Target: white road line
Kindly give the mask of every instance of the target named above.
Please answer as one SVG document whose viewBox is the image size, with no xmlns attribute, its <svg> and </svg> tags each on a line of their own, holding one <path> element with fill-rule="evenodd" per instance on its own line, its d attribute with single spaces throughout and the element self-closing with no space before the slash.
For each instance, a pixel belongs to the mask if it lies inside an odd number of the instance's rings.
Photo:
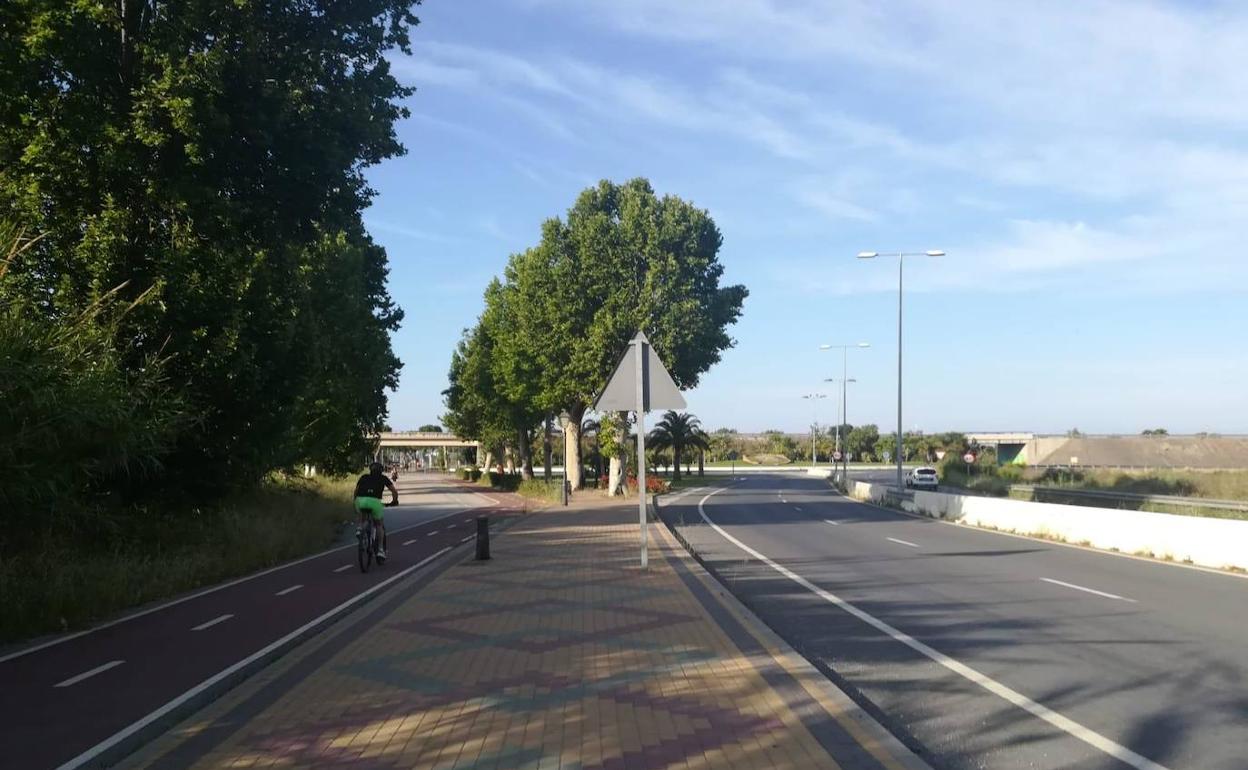
<svg viewBox="0 0 1248 770">
<path fill-rule="evenodd" d="M 460 542 L 462 543 L 472 539 L 474 537 L 472 534 L 461 539 Z"/>
<path fill-rule="evenodd" d="M 195 631 L 200 631 L 205 630 L 230 619 L 235 616 L 232 614 L 225 614 L 194 627 L 190 630 Z"/>
<path fill-rule="evenodd" d="M 404 546 L 410 545 L 418 541 L 416 540 L 418 539 L 412 539 L 405 541 L 401 544 Z"/>
<path fill-rule="evenodd" d="M 283 596 L 291 593 L 298 590 L 303 587 L 303 584 L 296 584 L 280 591 L 275 593 L 275 596 Z"/>
<path fill-rule="evenodd" d="M 1049 578 L 1040 578 L 1042 581 L 1112 599 L 1135 603 L 1137 601 L 1125 597 L 1062 581 Z"/>
<path fill-rule="evenodd" d="M 786 503 L 788 503 L 787 499 L 783 498 L 781 498 L 782 503 L 788 504 Z"/>
<path fill-rule="evenodd" d="M 434 529 L 426 533 L 426 537 L 436 535 L 439 530 Z"/>
<path fill-rule="evenodd" d="M 914 548 L 919 548 L 919 545 L 911 542 L 891 537 L 885 538 L 889 541 L 899 544 Z"/>
<path fill-rule="evenodd" d="M 357 544 L 353 542 L 346 545 L 338 546 L 239 578 L 142 610 L 105 622 L 87 629 L 62 636 L 0 656 L 0 663 L 19 658 L 53 646 L 167 609 L 172 607 L 296 565 L 304 563 L 341 550 L 358 548 Z M 468 509 L 463 507 L 421 522 L 409 525 L 389 531 L 394 534 L 463 513 Z"/>
<path fill-rule="evenodd" d="M 748 546 L 719 527 L 705 513 L 704 504 L 710 497 L 722 490 L 716 490 L 702 498 L 698 505 L 699 514 L 708 525 L 731 543 L 802 587 L 948 669 L 1072 736 L 1138 770 L 1167 770 L 1169 769 L 1131 750 L 1047 707 L 916 639 L 837 596 L 815 585 L 806 579 Z"/>
<path fill-rule="evenodd" d="M 114 660 L 53 685 L 56 688 L 62 688 L 69 687 L 103 672 L 121 665 L 126 661 L 123 660 Z"/>
<path fill-rule="evenodd" d="M 60 766 L 57 770 L 74 770 L 87 764 L 104 752 L 196 697 L 207 689 L 224 680 L 321 624 L 343 610 L 358 603 L 452 550 L 446 547 L 340 604 L 244 659 L 231 665 L 138 720 Z"/>
<path fill-rule="evenodd" d="M 348 564 L 334 569 L 333 572 L 337 573 L 345 571 L 351 569 L 356 565 L 353 564 Z"/>
<path fill-rule="evenodd" d="M 840 525 L 840 522 L 832 520 L 824 519 L 824 523 L 826 523 L 830 525 L 836 526 Z"/>
</svg>

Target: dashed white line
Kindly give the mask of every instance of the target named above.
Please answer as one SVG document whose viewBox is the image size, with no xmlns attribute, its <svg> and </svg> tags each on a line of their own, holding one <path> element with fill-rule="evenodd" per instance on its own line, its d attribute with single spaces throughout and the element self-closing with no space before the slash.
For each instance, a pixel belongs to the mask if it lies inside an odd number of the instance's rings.
<svg viewBox="0 0 1248 770">
<path fill-rule="evenodd" d="M 101 673 L 121 665 L 126 661 L 122 660 L 114 660 L 65 680 L 54 685 L 55 688 L 63 688 L 71 686 Z"/>
<path fill-rule="evenodd" d="M 434 529 L 426 533 L 426 537 L 432 536 L 438 533 L 439 530 Z"/>
<path fill-rule="evenodd" d="M 297 584 L 276 592 L 275 596 L 283 596 L 291 593 L 298 590 L 303 587 L 303 584 Z"/>
<path fill-rule="evenodd" d="M 225 614 L 196 626 L 191 629 L 193 631 L 202 631 L 209 628 L 226 621 L 235 616 L 232 614 Z"/>
<path fill-rule="evenodd" d="M 410 545 L 418 541 L 416 540 L 418 539 L 412 539 L 405 541 L 401 544 L 404 546 Z"/>
<path fill-rule="evenodd" d="M 356 565 L 353 564 L 348 564 L 334 569 L 333 572 L 337 573 L 345 571 L 351 569 Z"/>
<path fill-rule="evenodd" d="M 824 523 L 826 523 L 830 525 L 837 526 L 842 522 L 827 519 L 823 519 Z"/>
<path fill-rule="evenodd" d="M 473 539 L 474 535 L 470 535 L 465 537 L 460 540 L 461 543 L 466 542 L 469 540 Z"/>
<path fill-rule="evenodd" d="M 891 537 L 885 538 L 889 541 L 899 544 L 914 548 L 919 548 L 919 545 L 911 542 Z"/>
<path fill-rule="evenodd" d="M 1093 594 L 1107 598 L 1129 602 L 1136 603 L 1136 600 L 1086 587 L 1050 578 L 1040 578 L 1042 581 L 1061 586 Z"/>
<path fill-rule="evenodd" d="M 802 511 L 802 508 L 799 506 L 795 506 L 794 509 L 796 511 Z"/>
<path fill-rule="evenodd" d="M 700 517 L 721 536 L 775 571 L 823 599 L 964 678 L 1070 735 L 1138 770 L 1169 770 L 1165 767 L 1057 712 L 918 640 L 859 608 L 838 596 L 815 585 L 800 575 L 774 561 L 728 533 L 710 519 L 704 511 L 704 502 L 720 490 L 716 490 L 703 497 L 698 506 Z"/>
</svg>

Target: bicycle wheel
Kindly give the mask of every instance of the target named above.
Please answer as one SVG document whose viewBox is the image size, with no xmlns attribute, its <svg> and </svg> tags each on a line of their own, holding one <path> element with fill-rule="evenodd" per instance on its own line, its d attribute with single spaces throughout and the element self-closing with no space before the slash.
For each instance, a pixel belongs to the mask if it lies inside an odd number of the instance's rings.
<svg viewBox="0 0 1248 770">
<path fill-rule="evenodd" d="M 371 521 L 362 528 L 359 543 L 358 554 L 359 566 L 362 573 L 367 573 L 370 568 L 373 555 L 373 527 Z"/>
</svg>

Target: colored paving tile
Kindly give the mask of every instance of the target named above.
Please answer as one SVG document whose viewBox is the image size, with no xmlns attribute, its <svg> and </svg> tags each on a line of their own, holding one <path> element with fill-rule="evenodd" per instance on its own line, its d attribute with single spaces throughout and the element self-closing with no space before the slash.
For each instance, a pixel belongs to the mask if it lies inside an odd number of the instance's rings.
<svg viewBox="0 0 1248 770">
<path fill-rule="evenodd" d="M 454 563 L 426 584 L 402 588 L 398 595 L 306 645 L 136 755 L 125 766 L 163 768 L 350 768 L 652 770 L 668 768 L 902 768 L 879 743 L 864 739 L 790 681 L 757 641 L 742 641 L 746 632 L 692 575 L 693 564 L 658 527 L 649 570 L 639 570 L 631 507 L 601 504 L 576 510 L 534 514 L 494 540 L 492 561 Z"/>
</svg>

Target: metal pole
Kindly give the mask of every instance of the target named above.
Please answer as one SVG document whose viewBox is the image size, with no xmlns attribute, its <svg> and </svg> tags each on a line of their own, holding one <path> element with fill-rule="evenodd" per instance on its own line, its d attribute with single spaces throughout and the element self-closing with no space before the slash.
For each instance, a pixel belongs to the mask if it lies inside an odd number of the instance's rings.
<svg viewBox="0 0 1248 770">
<path fill-rule="evenodd" d="M 637 420 L 638 474 L 639 515 L 641 568 L 646 569 L 648 564 L 648 544 L 647 519 L 645 502 L 646 494 L 645 471 L 645 425 L 644 416 L 645 412 L 644 393 L 644 343 L 637 341 L 635 353 Z"/>
<path fill-rule="evenodd" d="M 897 399 L 897 421 L 896 470 L 898 494 L 904 489 L 904 484 L 902 462 L 903 447 L 902 398 L 902 308 L 903 274 L 904 256 L 899 255 L 898 326 L 898 362 Z"/>
<path fill-rule="evenodd" d="M 841 414 L 841 424 L 848 426 L 846 403 L 846 395 L 848 382 L 847 373 L 847 347 L 843 347 L 843 364 Z M 838 452 L 841 452 L 842 474 L 842 483 L 847 485 L 847 464 L 846 453 L 841 448 L 839 438 L 838 440 Z"/>
</svg>

